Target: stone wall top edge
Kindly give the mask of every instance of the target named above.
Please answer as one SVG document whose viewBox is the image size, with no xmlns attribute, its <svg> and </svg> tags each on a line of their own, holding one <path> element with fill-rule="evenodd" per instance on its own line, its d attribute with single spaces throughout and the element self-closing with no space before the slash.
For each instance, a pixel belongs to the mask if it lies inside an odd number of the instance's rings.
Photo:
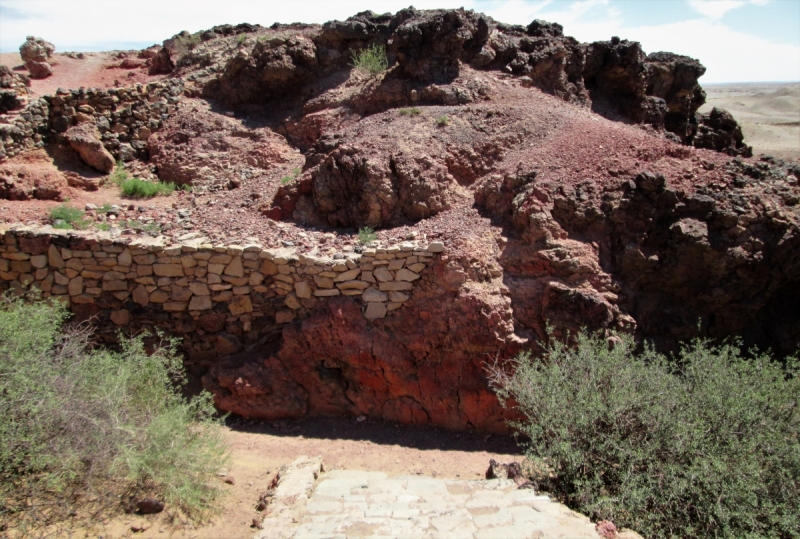
<svg viewBox="0 0 800 539">
<path fill-rule="evenodd" d="M 201 236 L 184 241 L 172 242 L 167 237 L 161 236 L 156 237 L 120 236 L 101 231 L 86 232 L 78 230 L 57 229 L 50 226 L 32 226 L 19 223 L 0 223 L 0 237 L 10 234 L 16 237 L 30 237 L 44 236 L 61 238 L 72 243 L 88 245 L 94 244 L 105 245 L 114 245 L 155 252 L 174 249 L 178 252 L 213 252 L 237 255 L 245 252 L 258 254 L 259 258 L 272 260 L 279 257 L 306 264 L 333 264 L 341 260 L 316 253 L 306 253 L 290 247 L 267 248 L 259 244 L 215 244 L 204 242 L 207 238 Z M 426 251 L 432 254 L 441 254 L 446 250 L 443 242 L 435 241 L 424 243 L 417 240 L 410 240 L 394 243 L 388 243 L 364 247 L 362 253 L 351 253 L 355 256 L 373 256 L 396 248 L 401 252 L 415 252 Z"/>
</svg>

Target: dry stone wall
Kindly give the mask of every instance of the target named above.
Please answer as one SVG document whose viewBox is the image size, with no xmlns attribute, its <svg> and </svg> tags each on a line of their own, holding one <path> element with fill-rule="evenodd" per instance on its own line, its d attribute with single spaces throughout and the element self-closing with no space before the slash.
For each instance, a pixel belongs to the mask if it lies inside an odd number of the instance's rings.
<svg viewBox="0 0 800 539">
<path fill-rule="evenodd" d="M 195 234 L 188 234 L 180 245 L 165 245 L 162 238 L 112 237 L 105 233 L 87 233 L 21 226 L 0 228 L 0 289 L 20 294 L 37 288 L 45 298 L 52 297 L 66 302 L 79 319 L 94 318 L 99 334 L 112 342 L 120 327 L 132 333 L 145 329 L 158 329 L 184 338 L 183 347 L 191 358 L 208 359 L 236 353 L 284 325 L 307 316 L 322 301 L 337 296 L 351 296 L 361 303 L 363 316 L 369 320 L 387 317 L 410 300 L 416 283 L 427 275 L 425 271 L 445 249 L 442 243 L 406 242 L 392 246 L 366 248 L 361 252 L 340 253 L 331 258 L 299 254 L 288 248 L 266 249 L 259 245 L 213 245 Z"/>
<path fill-rule="evenodd" d="M 64 133 L 72 126 L 83 123 L 91 123 L 97 127 L 104 146 L 117 159 L 128 161 L 136 158 L 147 159 L 146 139 L 154 132 L 158 130 L 174 111 L 184 88 L 182 79 L 171 79 L 143 85 L 139 84 L 130 87 L 107 89 L 83 88 L 76 90 L 58 90 L 55 95 L 48 95 L 33 101 L 14 118 L 12 123 L 0 123 L 0 162 L 32 148 L 43 146 L 47 142 L 64 142 Z"/>
</svg>

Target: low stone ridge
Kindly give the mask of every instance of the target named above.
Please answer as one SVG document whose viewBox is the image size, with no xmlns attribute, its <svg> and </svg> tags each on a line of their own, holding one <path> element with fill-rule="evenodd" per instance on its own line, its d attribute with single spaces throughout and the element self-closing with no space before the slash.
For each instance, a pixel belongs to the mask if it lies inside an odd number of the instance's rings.
<svg viewBox="0 0 800 539">
<path fill-rule="evenodd" d="M 96 129 L 103 148 L 116 160 L 128 161 L 138 158 L 144 160 L 148 159 L 147 140 L 151 134 L 159 129 L 175 110 L 178 98 L 183 91 L 183 80 L 171 79 L 165 81 L 108 90 L 100 89 L 60 90 L 54 95 L 50 95 L 37 99 L 21 110 L 11 124 L 0 124 L 0 162 L 27 150 L 42 146 L 49 142 L 69 144 L 67 132 L 72 128 L 86 124 Z"/>
<path fill-rule="evenodd" d="M 32 288 L 40 290 L 44 298 L 56 297 L 71 305 L 98 305 L 103 295 L 112 295 L 126 307 L 105 312 L 98 310 L 101 320 L 106 316 L 117 326 L 127 325 L 131 318 L 130 309 L 145 308 L 158 312 L 188 312 L 195 320 L 210 311 L 249 318 L 260 301 L 253 296 L 263 294 L 282 298 L 284 310 L 259 313 L 275 317 L 277 324 L 285 324 L 305 315 L 317 299 L 343 295 L 362 300 L 365 318 L 372 320 L 386 317 L 409 300 L 416 281 L 435 255 L 445 250 L 441 242 L 421 245 L 414 241 L 392 246 L 363 249 L 361 253 L 347 253 L 339 259 L 321 258 L 306 254 L 297 254 L 290 249 L 265 249 L 258 245 L 210 245 L 199 238 L 182 245 L 165 245 L 158 241 L 114 241 L 101 232 L 96 236 L 74 233 L 65 234 L 53 229 L 32 230 L 28 227 L 13 227 L 4 231 L 4 241 L 0 252 L 0 287 L 21 291 Z"/>
</svg>

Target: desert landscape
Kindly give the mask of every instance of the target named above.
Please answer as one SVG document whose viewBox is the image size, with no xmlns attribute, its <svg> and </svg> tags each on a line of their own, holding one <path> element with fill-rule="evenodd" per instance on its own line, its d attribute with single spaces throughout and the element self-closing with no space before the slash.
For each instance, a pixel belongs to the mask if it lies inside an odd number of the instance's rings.
<svg viewBox="0 0 800 539">
<path fill-rule="evenodd" d="M 555 23 L 506 24 L 474 11 L 405 9 L 393 14 L 363 13 L 323 24 L 221 25 L 196 33 L 183 32 L 145 50 L 64 53 L 39 37 L 0 57 L 0 372 L 5 416 L 0 416 L 1 537 L 350 538 L 613 537 L 790 537 L 797 522 L 798 377 L 791 359 L 800 345 L 800 83 L 702 85 L 705 67 L 696 59 L 665 52 L 649 54 L 625 39 L 580 44 Z M 711 462 L 725 462 L 725 470 L 710 474 Z"/>
<path fill-rule="evenodd" d="M 745 138 L 753 147 L 756 154 L 768 154 L 780 158 L 797 162 L 800 157 L 798 151 L 800 141 L 800 83 L 784 84 L 778 83 L 764 84 L 749 83 L 751 84 L 722 84 L 704 85 L 707 95 L 706 103 L 699 111 L 708 113 L 714 106 L 730 111 L 740 124 Z"/>
</svg>

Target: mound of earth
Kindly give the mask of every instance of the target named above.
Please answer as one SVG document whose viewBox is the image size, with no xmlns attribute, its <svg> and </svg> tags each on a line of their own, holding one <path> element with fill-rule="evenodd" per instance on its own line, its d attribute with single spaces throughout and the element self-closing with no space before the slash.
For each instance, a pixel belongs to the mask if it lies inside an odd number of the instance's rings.
<svg viewBox="0 0 800 539">
<path fill-rule="evenodd" d="M 266 292 L 258 322 L 243 322 L 220 307 L 196 319 L 182 312 L 130 320 L 132 330 L 152 324 L 181 337 L 192 374 L 214 393 L 218 407 L 249 417 L 277 418 L 340 413 L 459 428 L 502 430 L 510 412 L 500 407 L 486 378 L 485 363 L 541 346 L 549 330 L 562 339 L 583 328 L 606 333 L 627 332 L 668 351 L 690 337 L 733 338 L 789 355 L 800 345 L 800 166 L 769 157 L 753 158 L 735 119 L 721 109 L 699 114 L 706 94 L 697 82 L 705 69 L 696 59 L 660 52 L 646 55 L 638 44 L 617 38 L 585 45 L 564 35 L 559 25 L 536 20 L 526 26 L 506 25 L 473 11 L 408 9 L 392 14 L 365 13 L 323 25 L 223 26 L 170 38 L 138 68 L 149 77 L 170 77 L 161 96 L 149 94 L 150 85 L 105 93 L 97 99 L 110 103 L 105 122 L 85 111 L 82 118 L 106 129 L 103 142 L 112 153 L 130 140 L 138 151 L 125 153 L 129 170 L 194 188 L 171 197 L 173 209 L 153 215 L 171 241 L 192 233 L 216 244 L 251 243 L 340 259 L 363 248 L 357 229 L 376 228 L 377 247 L 412 239 L 441 242 L 446 250 L 392 316 L 367 321 L 352 297 L 304 298 L 290 320 L 278 321 L 287 291 Z M 47 193 L 47 182 L 24 176 L 27 151 L 6 160 L 0 193 Z M 37 143 L 41 152 L 67 151 L 64 134 L 79 117 L 55 104 Z M 388 68 L 374 74 L 351 66 L 354 52 L 385 46 Z M 123 95 L 140 100 L 126 108 L 113 101 Z M 212 355 L 198 343 L 216 339 Z M 109 299 L 118 309 L 127 299 Z M 120 131 L 111 143 L 108 128 Z"/>
</svg>

